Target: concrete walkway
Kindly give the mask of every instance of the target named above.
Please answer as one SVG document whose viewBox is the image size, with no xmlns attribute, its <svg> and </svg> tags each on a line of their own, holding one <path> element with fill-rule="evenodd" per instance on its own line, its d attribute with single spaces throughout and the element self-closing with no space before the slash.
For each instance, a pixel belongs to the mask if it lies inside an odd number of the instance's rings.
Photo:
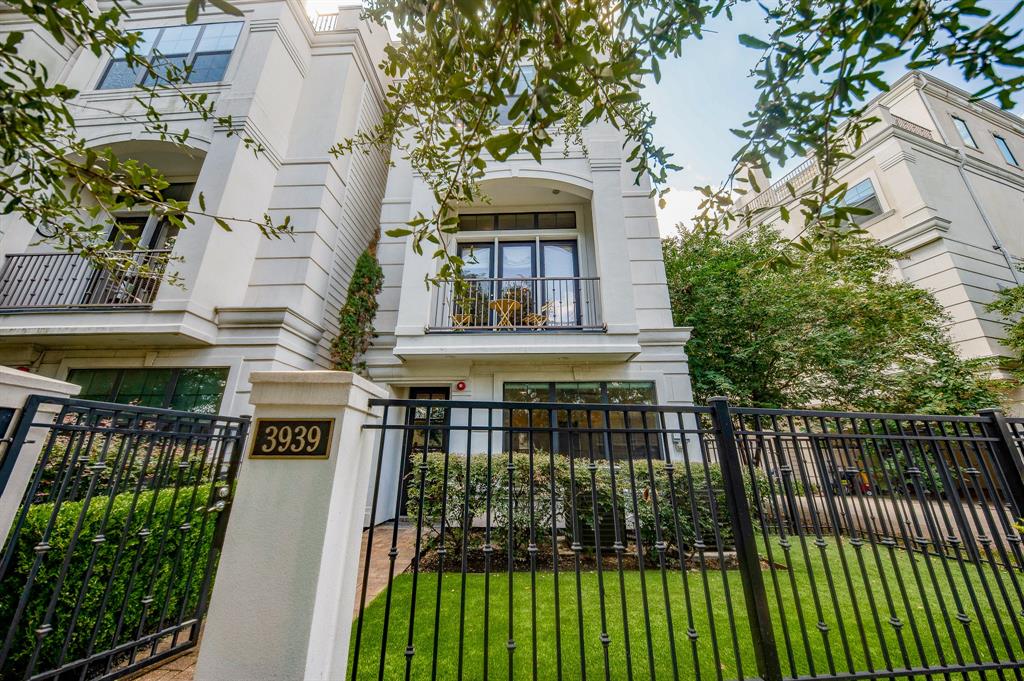
<svg viewBox="0 0 1024 681">
<path fill-rule="evenodd" d="M 375 528 L 367 590 L 366 603 L 370 602 L 387 587 L 389 570 L 389 556 L 394 525 L 386 524 Z M 193 681 L 199 650 L 198 646 L 186 653 L 134 677 L 134 681 Z M 399 526 L 397 541 L 398 554 L 395 566 L 395 574 L 402 574 L 411 564 L 415 543 L 415 526 L 403 524 Z M 364 531 L 361 549 L 360 570 L 357 585 L 356 609 L 358 608 L 362 585 L 362 574 L 368 533 Z"/>
</svg>

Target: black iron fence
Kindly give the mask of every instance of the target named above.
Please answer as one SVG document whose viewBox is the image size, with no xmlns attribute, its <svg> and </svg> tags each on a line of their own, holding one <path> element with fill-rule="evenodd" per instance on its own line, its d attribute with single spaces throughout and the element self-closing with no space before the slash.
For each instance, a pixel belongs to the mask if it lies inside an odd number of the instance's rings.
<svg viewBox="0 0 1024 681">
<path fill-rule="evenodd" d="M 378 430 L 374 485 L 350 657 L 351 679 L 751 679 L 952 678 L 1021 678 L 1024 659 L 1024 558 L 1017 522 L 1024 509 L 1021 452 L 1024 422 L 992 413 L 965 417 L 733 409 L 722 400 L 700 407 L 402 400 L 378 400 L 384 414 Z"/>
<path fill-rule="evenodd" d="M 429 329 L 433 332 L 464 331 L 498 331 L 599 330 L 604 327 L 600 312 L 599 279 L 595 277 L 509 277 L 505 278 L 474 278 L 461 281 L 443 281 L 438 283 Z"/>
<path fill-rule="evenodd" d="M 26 490 L 0 559 L 0 678 L 80 680 L 117 678 L 196 645 L 227 520 L 228 504 L 248 420 L 108 403 L 34 396 L 29 398 L 0 466 L 0 493 L 13 494 Z M 23 458 L 34 452 L 33 445 L 43 447 L 35 464 Z"/>
</svg>

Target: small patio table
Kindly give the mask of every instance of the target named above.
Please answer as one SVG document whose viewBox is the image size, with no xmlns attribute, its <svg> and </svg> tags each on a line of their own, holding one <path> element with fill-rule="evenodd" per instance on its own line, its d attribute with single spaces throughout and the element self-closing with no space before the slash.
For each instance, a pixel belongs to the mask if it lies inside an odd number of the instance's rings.
<svg viewBox="0 0 1024 681">
<path fill-rule="evenodd" d="M 514 328 L 515 325 L 511 316 L 521 308 L 521 304 L 516 300 L 505 298 L 500 298 L 490 302 L 489 307 L 492 311 L 496 312 L 498 316 L 496 328 Z"/>
</svg>

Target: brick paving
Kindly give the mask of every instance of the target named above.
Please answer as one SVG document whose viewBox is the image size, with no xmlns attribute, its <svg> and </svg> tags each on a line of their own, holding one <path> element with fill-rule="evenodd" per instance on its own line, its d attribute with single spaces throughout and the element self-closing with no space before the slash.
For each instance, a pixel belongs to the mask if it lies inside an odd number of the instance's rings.
<svg viewBox="0 0 1024 681">
<path fill-rule="evenodd" d="M 388 584 L 389 564 L 388 554 L 391 544 L 393 526 L 389 524 L 375 527 L 367 592 L 367 603 L 384 590 Z M 178 657 L 166 662 L 155 668 L 134 677 L 133 681 L 193 681 L 198 653 L 198 647 Z M 399 574 L 405 571 L 411 563 L 415 540 L 415 527 L 410 525 L 400 525 L 397 540 L 398 556 L 396 560 L 395 573 Z M 361 548 L 359 576 L 357 582 L 356 608 L 358 608 L 362 586 L 363 564 L 368 533 L 364 531 Z"/>
</svg>

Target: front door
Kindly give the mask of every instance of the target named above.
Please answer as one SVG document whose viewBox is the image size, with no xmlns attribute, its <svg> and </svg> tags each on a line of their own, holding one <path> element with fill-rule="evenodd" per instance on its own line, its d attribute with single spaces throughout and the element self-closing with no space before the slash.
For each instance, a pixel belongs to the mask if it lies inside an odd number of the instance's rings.
<svg viewBox="0 0 1024 681">
<path fill-rule="evenodd" d="M 428 453 L 445 451 L 448 443 L 448 428 L 451 411 L 447 408 L 424 406 L 411 407 L 407 410 L 406 423 L 410 427 L 403 462 L 401 513 L 406 516 L 408 498 L 409 476 L 416 474 L 417 466 Z M 446 387 L 410 387 L 409 400 L 450 400 L 450 389 Z"/>
</svg>

